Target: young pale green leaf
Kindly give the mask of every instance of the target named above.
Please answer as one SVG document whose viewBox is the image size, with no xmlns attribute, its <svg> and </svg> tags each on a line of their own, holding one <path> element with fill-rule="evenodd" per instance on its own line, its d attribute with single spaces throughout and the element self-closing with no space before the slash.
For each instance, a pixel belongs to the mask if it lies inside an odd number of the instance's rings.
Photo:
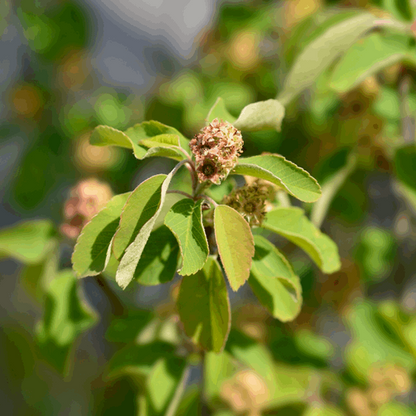
<svg viewBox="0 0 416 416">
<path fill-rule="evenodd" d="M 0 230 L 0 258 L 5 257 L 11 257 L 26 264 L 37 264 L 43 261 L 51 249 L 56 243 L 54 226 L 50 220 L 34 220 L 32 221 L 25 221 L 4 229 Z"/>
<path fill-rule="evenodd" d="M 230 315 L 230 308 L 227 289 L 221 269 L 217 261 L 213 258 L 209 257 L 203 268 L 194 275 L 184 277 L 181 284 L 177 304 L 180 318 L 186 333 L 196 344 L 209 351 L 220 352 L 223 348 L 229 333 L 231 320 Z"/>
<path fill-rule="evenodd" d="M 233 174 L 248 175 L 267 180 L 277 185 L 282 187 L 293 196 L 305 202 L 315 202 L 321 195 L 321 188 L 315 179 L 307 172 L 293 163 L 287 160 L 283 156 L 272 154 L 267 154 L 245 158 L 240 158 L 237 165 L 232 172 Z"/>
<path fill-rule="evenodd" d="M 180 147 L 180 143 L 179 136 L 174 134 L 162 134 L 148 139 L 144 139 L 140 141 L 140 144 L 150 148 L 154 147 L 163 146 L 168 146 L 166 147 L 173 146 Z"/>
<path fill-rule="evenodd" d="M 151 219 L 159 207 L 161 194 L 162 185 L 166 178 L 165 174 L 160 174 L 151 177 L 140 184 L 131 194 L 126 203 L 122 212 L 119 226 L 115 234 L 113 244 L 113 252 L 116 258 L 120 260 L 128 246 L 132 243 L 142 227 Z"/>
<path fill-rule="evenodd" d="M 136 158 L 141 160 L 150 157 L 167 157 L 176 160 L 182 160 L 186 158 L 184 151 L 188 151 L 189 147 L 188 140 L 175 129 L 154 121 L 138 124 L 128 129 L 125 133 L 108 126 L 99 126 L 94 129 L 90 139 L 90 143 L 97 146 L 117 146 L 132 149 Z"/>
<path fill-rule="evenodd" d="M 243 108 L 237 120 L 233 123 L 236 128 L 243 131 L 251 131 L 274 130 L 280 131 L 283 118 L 284 118 L 285 110 L 282 104 L 276 100 L 270 99 L 268 100 L 250 104 Z"/>
<path fill-rule="evenodd" d="M 142 253 L 159 215 L 162 210 L 167 190 L 173 175 L 176 171 L 176 167 L 169 175 L 157 175 L 147 180 L 152 185 L 146 187 L 147 191 L 144 195 L 136 192 L 139 187 L 135 189 L 136 194 L 134 200 L 133 211 L 124 224 L 124 228 L 128 224 L 135 225 L 135 230 L 133 230 L 133 236 L 137 232 L 133 242 L 129 244 L 120 262 L 116 275 L 116 280 L 120 287 L 125 288 L 133 278 Z M 122 229 L 123 218 L 133 194 L 126 205 L 126 209 L 123 212 L 120 224 L 120 228 L 115 237 L 114 244 L 117 239 L 117 235 Z M 137 209 L 139 209 L 140 215 L 139 221 L 134 222 L 134 217 L 137 217 Z M 131 233 L 126 236 L 130 242 Z M 121 247 L 122 251 L 125 248 Z"/>
<path fill-rule="evenodd" d="M 137 141 L 133 141 L 131 138 L 121 131 L 111 127 L 107 126 L 100 125 L 95 128 L 92 133 L 90 139 L 90 144 L 97 146 L 115 146 L 127 148 L 133 150 L 135 157 L 139 159 L 143 159 L 146 153 L 146 148 L 139 145 Z"/>
<path fill-rule="evenodd" d="M 71 270 L 64 270 L 51 282 L 46 293 L 46 298 L 44 316 L 43 320 L 39 322 L 36 331 L 39 347 L 45 359 L 60 373 L 66 374 L 68 370 L 68 361 L 72 345 L 80 333 L 85 331 L 95 324 L 97 319 L 95 315 L 85 303 L 78 292 L 77 281 Z"/>
<path fill-rule="evenodd" d="M 354 16 L 346 19 L 333 25 L 318 37 L 308 44 L 304 50 L 300 53 L 290 71 L 285 81 L 283 91 L 278 95 L 278 99 L 284 106 L 288 103 L 301 92 L 312 85 L 321 73 L 325 71 L 334 61 L 338 57 L 352 46 L 363 34 L 376 25 L 378 18 L 370 13 L 358 13 Z"/>
<path fill-rule="evenodd" d="M 184 276 L 194 274 L 203 267 L 208 257 L 209 251 L 208 244 L 202 222 L 202 199 L 196 202 L 188 198 L 185 198 L 175 204 L 167 214 L 165 218 L 165 223 L 176 237 L 180 246 L 182 261 L 182 266 L 178 273 Z"/>
<path fill-rule="evenodd" d="M 292 268 L 285 257 L 279 252 L 275 246 L 266 239 L 258 235 L 254 235 L 255 249 L 255 253 L 251 270 L 249 281 L 250 286 L 262 305 L 266 307 L 273 316 L 283 322 L 292 321 L 300 313 L 302 302 L 301 287 L 299 277 L 295 275 Z"/>
<path fill-rule="evenodd" d="M 215 208 L 214 215 L 214 221 L 215 237 L 222 263 L 231 287 L 235 292 L 247 281 L 250 271 L 254 254 L 254 240 L 249 225 L 239 213 L 232 208 L 225 205 L 219 205 Z"/>
<path fill-rule="evenodd" d="M 126 202 L 131 193 L 130 192 L 113 197 L 101 211 L 97 214 L 86 224 L 77 240 L 72 257 L 73 271 L 80 277 L 92 276 L 101 273 L 107 265 L 111 254 L 111 243 L 120 221 L 121 213 Z"/>
<path fill-rule="evenodd" d="M 176 272 L 178 261 L 179 248 L 176 240 L 174 236 L 166 226 L 162 226 L 152 231 L 147 242 L 135 271 L 134 277 L 140 284 L 150 286 L 168 282 L 172 280 Z"/>
<path fill-rule="evenodd" d="M 189 149 L 189 142 L 179 131 L 172 127 L 163 124 L 157 121 L 145 121 L 134 126 L 126 130 L 125 134 L 135 143 L 143 144 L 148 147 L 154 147 L 149 145 L 150 141 L 157 143 L 166 145 L 170 141 L 174 140 L 176 146 L 179 146 L 187 152 Z M 171 136 L 170 139 L 166 136 Z M 173 136 L 177 136 L 173 139 Z"/>
<path fill-rule="evenodd" d="M 187 158 L 183 151 L 178 148 L 179 147 L 169 146 L 158 146 L 156 147 L 152 147 L 147 150 L 142 159 L 144 159 L 150 157 L 164 157 L 179 161 L 183 160 Z"/>
<path fill-rule="evenodd" d="M 218 97 L 215 103 L 208 113 L 207 119 L 208 123 L 211 123 L 214 119 L 218 119 L 224 121 L 226 121 L 232 124 L 236 121 L 236 118 L 230 114 L 226 108 L 224 101 L 221 97 Z"/>
<path fill-rule="evenodd" d="M 149 405 L 152 415 L 164 415 L 168 406 L 174 395 L 177 386 L 185 369 L 186 362 L 182 358 L 174 357 L 164 357 L 157 362 L 151 372 L 147 380 L 146 387 L 147 393 L 149 400 Z"/>
<path fill-rule="evenodd" d="M 283 236 L 301 248 L 307 253 L 323 272 L 328 273 L 332 273 L 340 269 L 341 265 L 337 247 L 335 243 L 312 224 L 304 214 L 304 211 L 299 208 L 292 207 L 288 208 L 277 208 L 267 213 L 265 220 L 262 224 L 262 227 Z"/>
<path fill-rule="evenodd" d="M 383 36 L 379 33 L 375 33 L 359 41 L 349 49 L 337 65 L 334 70 L 331 76 L 330 87 L 340 93 L 345 93 L 361 83 L 367 77 L 377 73 L 384 68 L 392 65 L 406 58 L 415 61 L 416 55 L 410 51 L 408 44 L 408 37 L 401 35 L 397 35 Z"/>
</svg>

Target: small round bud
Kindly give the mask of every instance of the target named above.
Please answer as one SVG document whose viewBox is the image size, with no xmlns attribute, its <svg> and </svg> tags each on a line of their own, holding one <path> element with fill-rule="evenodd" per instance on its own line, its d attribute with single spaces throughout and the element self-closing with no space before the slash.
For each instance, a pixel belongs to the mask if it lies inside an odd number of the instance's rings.
<svg viewBox="0 0 416 416">
<path fill-rule="evenodd" d="M 61 226 L 61 232 L 69 238 L 72 239 L 76 239 L 87 222 L 105 206 L 108 201 L 112 198 L 113 194 L 111 189 L 108 184 L 100 182 L 98 180 L 91 178 L 79 182 L 76 186 L 71 189 L 69 197 L 66 201 L 64 207 L 64 222 Z"/>
</svg>

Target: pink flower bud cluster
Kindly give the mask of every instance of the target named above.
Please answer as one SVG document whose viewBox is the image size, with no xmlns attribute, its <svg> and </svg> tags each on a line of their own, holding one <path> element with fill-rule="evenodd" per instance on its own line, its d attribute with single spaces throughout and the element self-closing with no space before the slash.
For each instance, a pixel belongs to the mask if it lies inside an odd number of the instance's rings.
<svg viewBox="0 0 416 416">
<path fill-rule="evenodd" d="M 243 143 L 241 132 L 235 128 L 232 124 L 214 119 L 209 125 L 202 129 L 202 133 L 198 134 L 191 140 L 189 145 L 195 157 L 198 176 L 200 182 L 205 182 L 209 181 L 217 185 L 228 176 L 229 172 L 234 168 L 242 151 Z"/>
<path fill-rule="evenodd" d="M 76 186 L 71 189 L 69 197 L 65 203 L 64 208 L 64 222 L 61 226 L 61 232 L 70 239 L 76 239 L 84 226 L 91 218 L 101 210 L 112 197 L 113 193 L 108 184 L 100 182 L 98 180 L 91 178 L 79 182 Z"/>
</svg>

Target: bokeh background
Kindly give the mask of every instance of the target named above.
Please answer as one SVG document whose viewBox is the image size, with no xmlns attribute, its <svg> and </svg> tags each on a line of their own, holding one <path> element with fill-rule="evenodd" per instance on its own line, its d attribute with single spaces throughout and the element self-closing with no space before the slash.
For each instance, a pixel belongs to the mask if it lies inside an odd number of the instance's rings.
<svg viewBox="0 0 416 416">
<path fill-rule="evenodd" d="M 204 120 L 218 96 L 223 98 L 230 112 L 237 116 L 245 104 L 276 97 L 289 68 L 304 44 L 302 24 L 328 7 L 361 8 L 386 15 L 401 13 L 402 20 L 410 21 L 405 9 L 385 5 L 393 2 L 354 0 L 223 1 L 219 0 L 78 0 L 3 0 L 0 5 L 0 196 L 0 228 L 33 218 L 49 218 L 59 227 L 64 219 L 64 204 L 76 182 L 93 177 L 109 184 L 114 193 L 128 192 L 153 173 L 170 171 L 171 163 L 158 158 L 139 162 L 125 149 L 90 146 L 88 139 L 93 128 L 102 123 L 122 130 L 144 120 L 158 120 L 192 137 L 204 124 Z M 270 318 L 244 288 L 232 296 L 234 327 L 268 348 L 281 374 L 300 387 L 263 414 L 302 415 L 329 402 L 328 415 L 416 415 L 414 382 L 416 363 L 416 233 L 415 205 L 399 191 L 393 162 L 394 150 L 403 140 L 400 81 L 403 70 L 414 80 L 415 71 L 398 63 L 367 79 L 349 94 L 338 94 L 328 88 L 324 76 L 287 108 L 282 131 L 254 133 L 245 137 L 245 156 L 265 151 L 279 153 L 309 171 L 322 184 L 344 165 L 352 148 L 357 156 L 355 168 L 334 198 L 322 228 L 338 244 L 343 264 L 342 271 L 329 276 L 321 274 L 301 252 L 288 245 L 289 255 L 302 282 L 304 304 L 299 318 L 286 325 Z M 102 377 L 103 368 L 122 343 L 112 342 L 107 330 L 113 317 L 110 301 L 92 278 L 81 281 L 85 297 L 100 318 L 99 323 L 79 339 L 73 352 L 71 375 L 63 379 L 37 354 L 33 336 L 43 308 L 21 283 L 26 268 L 15 259 L 0 260 L 0 403 L 5 415 L 88 415 L 137 414 L 137 391 L 128 376 L 108 383 Z M 130 288 L 123 296 L 126 303 L 143 310 L 143 328 L 154 312 L 161 321 L 170 319 L 170 284 L 155 288 Z M 230 401 L 232 384 L 223 387 L 221 406 L 232 414 L 257 414 Z M 62 267 L 70 266 L 71 242 L 62 240 L 59 262 Z M 191 386 L 200 382 L 201 373 L 196 365 L 191 376 Z M 409 92 L 409 104 L 416 110 L 415 88 Z M 409 163 L 408 174 L 416 173 L 416 167 Z M 179 414 L 199 414 L 193 409 Z"/>
</svg>

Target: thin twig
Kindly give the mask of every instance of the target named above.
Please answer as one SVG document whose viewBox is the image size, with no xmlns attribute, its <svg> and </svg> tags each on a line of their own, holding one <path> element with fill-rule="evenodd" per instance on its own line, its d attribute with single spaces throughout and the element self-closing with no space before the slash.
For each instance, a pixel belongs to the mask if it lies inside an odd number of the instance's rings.
<svg viewBox="0 0 416 416">
<path fill-rule="evenodd" d="M 95 280 L 102 290 L 106 296 L 112 308 L 114 316 L 120 316 L 124 314 L 126 310 L 123 304 L 117 295 L 110 286 L 105 278 L 100 274 L 95 276 Z"/>
<path fill-rule="evenodd" d="M 204 194 L 200 194 L 195 197 L 195 199 L 204 199 L 213 204 L 215 208 L 216 207 L 219 205 L 212 199 L 212 198 Z"/>
<path fill-rule="evenodd" d="M 194 163 L 191 161 L 190 162 L 192 163 L 188 163 L 186 166 L 191 176 L 192 184 L 192 191 L 195 192 L 197 185 L 197 174 L 196 172 Z"/>
<path fill-rule="evenodd" d="M 178 190 L 169 190 L 167 191 L 168 195 L 170 193 L 175 193 L 183 195 L 187 197 L 188 198 L 193 199 L 195 198 L 191 195 L 185 192 Z"/>
<path fill-rule="evenodd" d="M 191 368 L 192 367 L 188 364 L 183 373 L 173 397 L 167 410 L 165 416 L 175 416 L 176 413 L 184 392 L 189 378 Z"/>
<path fill-rule="evenodd" d="M 405 143 L 414 143 L 415 139 L 415 120 L 412 116 L 409 104 L 409 93 L 411 85 L 412 78 L 407 74 L 401 79 L 399 87 L 399 92 L 401 100 L 400 110 L 401 114 L 401 127 L 403 139 Z"/>
</svg>

